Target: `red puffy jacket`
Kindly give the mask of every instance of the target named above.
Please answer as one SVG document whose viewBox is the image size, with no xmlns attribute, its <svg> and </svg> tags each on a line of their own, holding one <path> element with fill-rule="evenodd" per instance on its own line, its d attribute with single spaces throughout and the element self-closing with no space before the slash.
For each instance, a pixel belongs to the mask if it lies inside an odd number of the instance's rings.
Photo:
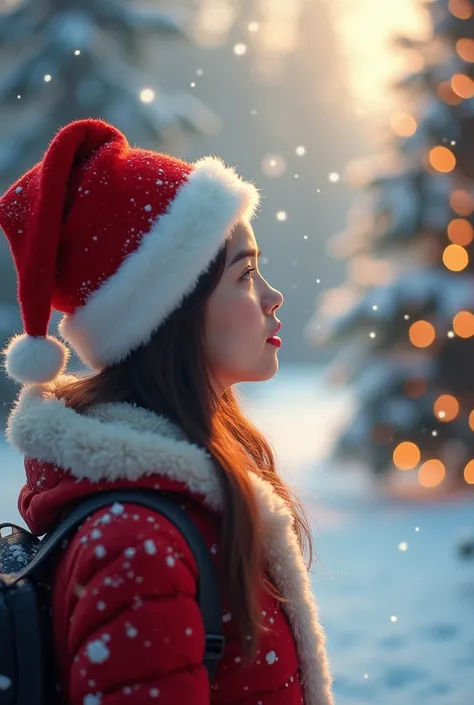
<svg viewBox="0 0 474 705">
<path fill-rule="evenodd" d="M 204 628 L 196 597 L 197 568 L 192 554 L 178 530 L 161 515 L 135 505 L 117 503 L 89 517 L 62 551 L 53 579 L 53 625 L 64 704 L 70 705 L 233 705 L 330 705 L 333 701 L 323 633 L 304 564 L 292 526 L 290 511 L 269 485 L 252 472 L 251 476 L 262 517 L 268 575 L 290 601 L 283 606 L 262 591 L 260 604 L 269 632 L 262 635 L 257 656 L 249 668 L 243 664 L 239 630 L 231 612 L 220 568 L 222 499 L 216 471 L 207 453 L 185 439 L 181 431 L 161 416 L 125 403 L 104 404 L 81 416 L 56 397 L 53 384 L 24 387 L 10 416 L 6 433 L 11 443 L 25 455 L 26 481 L 19 498 L 19 509 L 30 530 L 40 536 L 55 525 L 71 504 L 89 494 L 125 486 L 167 489 L 182 493 L 182 503 L 200 530 L 214 560 L 222 590 L 225 651 L 211 688 L 204 664 Z"/>
</svg>

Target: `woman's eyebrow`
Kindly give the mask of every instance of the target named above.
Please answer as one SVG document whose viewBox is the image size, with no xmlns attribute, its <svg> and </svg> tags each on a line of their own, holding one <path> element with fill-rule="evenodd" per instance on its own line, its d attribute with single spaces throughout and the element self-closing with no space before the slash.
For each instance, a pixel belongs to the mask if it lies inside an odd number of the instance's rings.
<svg viewBox="0 0 474 705">
<path fill-rule="evenodd" d="M 240 251 L 236 254 L 228 266 L 231 266 L 242 259 L 254 257 L 258 258 L 262 255 L 262 251 L 260 249 L 256 250 L 252 249 L 248 249 Z"/>
</svg>

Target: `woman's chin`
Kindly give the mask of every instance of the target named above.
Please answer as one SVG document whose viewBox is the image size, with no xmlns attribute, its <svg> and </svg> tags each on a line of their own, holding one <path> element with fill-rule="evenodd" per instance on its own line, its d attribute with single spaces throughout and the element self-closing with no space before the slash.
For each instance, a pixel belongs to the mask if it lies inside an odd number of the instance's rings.
<svg viewBox="0 0 474 705">
<path fill-rule="evenodd" d="M 242 378 L 238 381 L 243 382 L 261 382 L 266 381 L 272 378 L 276 373 L 278 371 L 279 365 L 278 357 L 275 355 L 273 360 L 271 364 L 266 363 L 260 370 L 256 370 L 242 376 Z"/>
</svg>

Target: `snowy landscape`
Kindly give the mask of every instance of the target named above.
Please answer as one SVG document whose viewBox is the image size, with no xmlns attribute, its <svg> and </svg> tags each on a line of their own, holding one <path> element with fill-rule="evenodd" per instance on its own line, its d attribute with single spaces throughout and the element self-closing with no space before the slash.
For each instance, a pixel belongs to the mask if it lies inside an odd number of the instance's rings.
<svg viewBox="0 0 474 705">
<path fill-rule="evenodd" d="M 336 702 L 340 705 L 362 705 L 368 703 L 382 705 L 472 705 L 474 689 L 474 560 L 458 558 L 459 541 L 466 535 L 474 535 L 474 500 L 454 498 L 449 502 L 405 503 L 377 496 L 368 476 L 333 468 L 325 459 L 336 426 L 354 403 L 347 392 L 335 392 L 324 385 L 319 368 L 308 365 L 283 365 L 273 380 L 264 383 L 239 385 L 247 411 L 260 428 L 264 429 L 275 449 L 286 480 L 299 490 L 314 523 L 316 554 L 313 584 L 328 639 L 328 649 L 334 673 Z M 0 520 L 21 521 L 16 509 L 16 497 L 23 480 L 21 458 L 3 442 L 1 452 L 3 473 Z"/>
<path fill-rule="evenodd" d="M 315 542 L 318 555 L 313 573 L 313 584 L 328 639 L 328 650 L 334 672 L 336 702 L 340 704 L 415 705 L 426 703 L 441 705 L 471 705 L 474 700 L 474 559 L 463 561 L 457 554 L 459 541 L 465 536 L 474 536 L 474 500 L 457 499 L 444 503 L 402 503 L 378 496 L 368 476 L 332 468 L 325 458 L 333 434 L 342 417 L 352 408 L 353 400 L 347 392 L 335 392 L 324 385 L 316 367 L 289 365 L 281 368 L 274 379 L 263 384 L 247 385 L 248 409 L 259 426 L 266 429 L 271 438 L 288 481 L 298 487 L 315 523 Z"/>
</svg>

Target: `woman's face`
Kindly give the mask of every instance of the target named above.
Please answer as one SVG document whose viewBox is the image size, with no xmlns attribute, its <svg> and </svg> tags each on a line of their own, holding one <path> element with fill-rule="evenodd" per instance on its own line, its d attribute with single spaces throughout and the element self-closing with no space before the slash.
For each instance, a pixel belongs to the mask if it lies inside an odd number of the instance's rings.
<svg viewBox="0 0 474 705">
<path fill-rule="evenodd" d="M 248 221 L 241 221 L 233 230 L 228 242 L 225 268 L 222 278 L 207 302 L 205 331 L 206 335 L 207 354 L 212 370 L 218 381 L 218 387 L 216 391 L 219 397 L 230 385 L 245 381 L 263 381 L 272 377 L 278 369 L 278 348 L 267 342 L 267 338 L 273 334 L 277 325 L 276 313 L 284 301 L 283 295 L 269 285 L 258 270 L 258 248 L 253 230 Z M 248 255 L 234 262 L 234 258 L 246 250 L 253 250 L 256 254 Z"/>
</svg>

